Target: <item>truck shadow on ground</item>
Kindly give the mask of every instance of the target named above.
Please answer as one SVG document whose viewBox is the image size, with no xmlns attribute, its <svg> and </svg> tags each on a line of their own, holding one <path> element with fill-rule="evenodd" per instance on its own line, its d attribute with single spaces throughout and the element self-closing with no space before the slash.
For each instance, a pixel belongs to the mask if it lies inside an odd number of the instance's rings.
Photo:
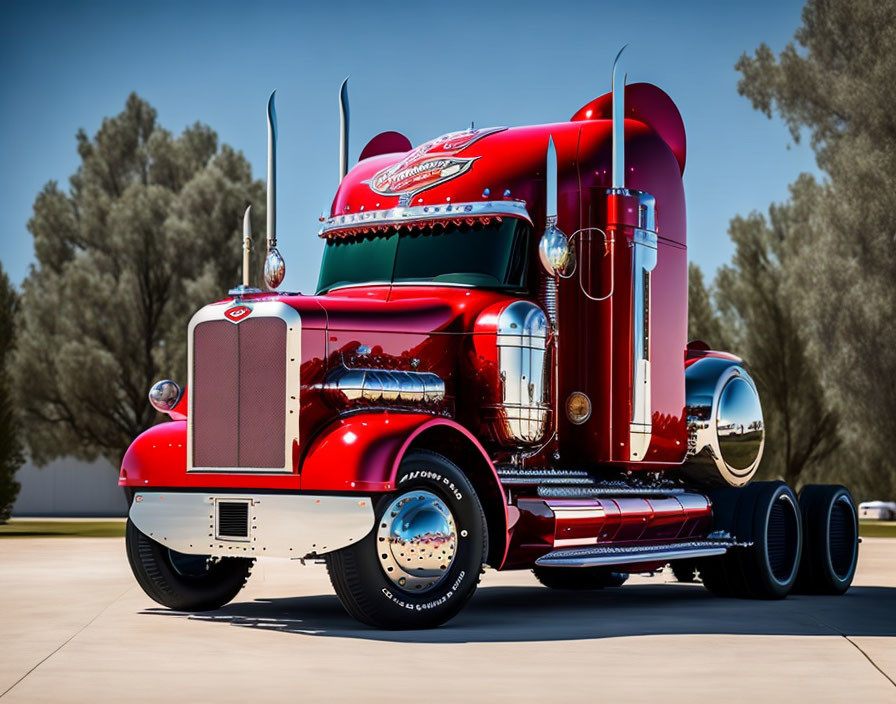
<svg viewBox="0 0 896 704">
<path fill-rule="evenodd" d="M 896 587 L 853 587 L 845 596 L 816 596 L 794 595 L 783 601 L 756 601 L 716 598 L 698 585 L 662 584 L 658 585 L 633 585 L 593 592 L 555 591 L 540 587 L 481 587 L 457 618 L 436 629 L 417 631 L 387 631 L 364 627 L 345 613 L 335 596 L 325 595 L 236 602 L 216 611 L 199 614 L 187 614 L 160 609 L 147 609 L 146 614 L 228 623 L 234 626 L 297 634 L 399 642 L 432 643 L 507 642 L 590 639 L 648 635 L 699 635 L 896 636 Z"/>
</svg>

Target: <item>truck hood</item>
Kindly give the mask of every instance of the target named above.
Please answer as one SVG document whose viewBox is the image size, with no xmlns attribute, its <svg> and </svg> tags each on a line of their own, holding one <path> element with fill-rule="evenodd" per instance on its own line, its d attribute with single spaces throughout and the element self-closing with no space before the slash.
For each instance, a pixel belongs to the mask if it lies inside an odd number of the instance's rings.
<svg viewBox="0 0 896 704">
<path fill-rule="evenodd" d="M 469 288 L 446 286 L 372 286 L 340 289 L 322 296 L 307 296 L 299 294 L 258 294 L 244 298 L 244 302 L 277 300 L 288 304 L 301 314 L 303 329 L 323 329 L 331 331 L 360 331 L 429 334 L 471 332 L 478 313 L 492 304 L 516 298 L 510 294 Z M 233 300 L 226 300 L 221 305 L 233 305 Z"/>
</svg>

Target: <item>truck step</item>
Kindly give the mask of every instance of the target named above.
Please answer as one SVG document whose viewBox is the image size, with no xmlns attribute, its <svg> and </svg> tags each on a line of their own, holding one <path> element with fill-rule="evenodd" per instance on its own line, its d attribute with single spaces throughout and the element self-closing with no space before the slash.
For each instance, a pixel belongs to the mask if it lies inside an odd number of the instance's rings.
<svg viewBox="0 0 896 704">
<path fill-rule="evenodd" d="M 551 485 L 576 486 L 589 486 L 597 484 L 597 480 L 585 470 L 526 469 L 521 469 L 510 467 L 497 467 L 497 473 L 503 486 L 528 486 Z"/>
<path fill-rule="evenodd" d="M 541 567 L 589 567 L 611 565 L 619 565 L 715 556 L 723 554 L 731 547 L 739 544 L 732 540 L 699 540 L 671 544 L 633 547 L 609 546 L 591 546 L 561 549 L 553 551 L 536 560 L 536 564 Z"/>
<path fill-rule="evenodd" d="M 537 487 L 537 493 L 540 498 L 601 498 L 624 497 L 664 497 L 685 494 L 686 490 L 681 487 L 637 487 L 620 484 L 601 484 L 590 486 L 547 486 L 541 485 Z"/>
</svg>

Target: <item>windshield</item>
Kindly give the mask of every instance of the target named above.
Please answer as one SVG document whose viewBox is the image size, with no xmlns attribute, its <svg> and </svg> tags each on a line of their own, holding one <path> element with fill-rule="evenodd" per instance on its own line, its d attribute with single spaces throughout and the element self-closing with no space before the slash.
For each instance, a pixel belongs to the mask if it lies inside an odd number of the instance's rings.
<svg viewBox="0 0 896 704">
<path fill-rule="evenodd" d="M 507 218 L 502 221 L 487 224 L 436 226 L 422 230 L 402 231 L 391 230 L 374 234 L 329 239 L 325 246 L 318 288 L 318 294 L 342 286 L 366 283 L 448 283 L 490 288 L 524 288 L 529 229 L 529 224 L 516 218 Z"/>
</svg>

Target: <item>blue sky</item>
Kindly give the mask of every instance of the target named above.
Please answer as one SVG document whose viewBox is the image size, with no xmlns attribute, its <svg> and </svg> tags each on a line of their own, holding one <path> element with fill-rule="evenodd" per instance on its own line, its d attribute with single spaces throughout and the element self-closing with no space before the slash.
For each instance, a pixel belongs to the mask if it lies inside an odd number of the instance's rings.
<svg viewBox="0 0 896 704">
<path fill-rule="evenodd" d="M 814 156 L 806 144 L 795 145 L 780 120 L 768 120 L 737 94 L 735 60 L 764 41 L 779 52 L 800 24 L 801 1 L 616 3 L 557 0 L 534 2 L 328 2 L 309 7 L 286 2 L 31 2 L 6 3 L 0 34 L 0 258 L 15 283 L 21 282 L 33 260 L 32 238 L 25 227 L 37 192 L 51 178 L 66 186 L 78 163 L 74 135 L 80 126 L 93 135 L 104 117 L 119 113 L 132 90 L 156 107 L 161 125 L 177 133 L 198 119 L 216 129 L 221 140 L 246 153 L 257 177 L 264 178 L 266 151 L 265 100 L 272 89 L 278 89 L 279 157 L 278 227 L 280 248 L 287 262 L 286 288 L 308 291 L 315 287 L 321 244 L 316 236 L 319 215 L 327 211 L 337 184 L 338 111 L 337 93 L 340 80 L 349 73 L 352 111 L 351 155 L 354 160 L 370 137 L 389 128 L 405 133 L 413 143 L 469 126 L 537 124 L 567 119 L 588 100 L 608 90 L 611 63 L 620 46 L 628 42 L 624 66 L 631 82 L 650 81 L 669 93 L 681 109 L 688 135 L 687 191 L 690 257 L 711 274 L 733 251 L 726 232 L 729 219 L 787 198 L 787 186 L 803 171 L 816 171 Z"/>
</svg>

